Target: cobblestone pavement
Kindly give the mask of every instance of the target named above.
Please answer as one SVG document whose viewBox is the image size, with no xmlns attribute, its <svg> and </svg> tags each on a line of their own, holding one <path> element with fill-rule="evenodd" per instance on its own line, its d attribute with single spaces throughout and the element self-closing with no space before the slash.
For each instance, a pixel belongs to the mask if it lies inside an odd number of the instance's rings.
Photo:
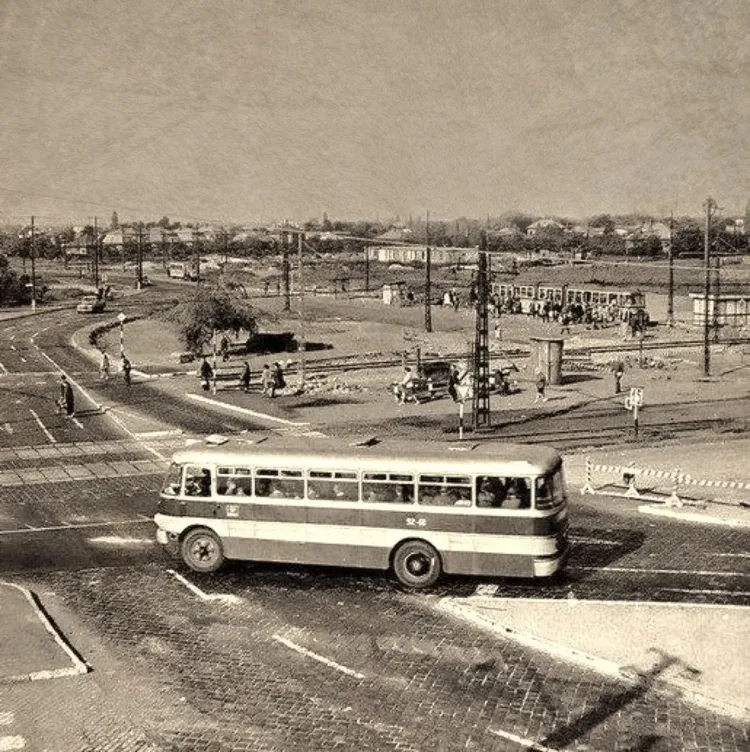
<svg viewBox="0 0 750 752">
<path fill-rule="evenodd" d="M 434 613 L 431 596 L 406 595 L 381 577 L 267 567 L 234 566 L 214 577 L 188 576 L 208 597 L 198 598 L 160 565 L 138 567 L 41 574 L 23 579 L 46 596 L 49 610 L 62 628 L 81 635 L 79 645 L 94 669 L 91 675 L 69 681 L 65 690 L 22 687 L 0 688 L 0 704 L 13 711 L 20 724 L 30 723 L 33 692 L 44 693 L 47 713 L 76 712 L 78 737 L 91 741 L 62 749 L 267 750 L 369 749 L 374 750 L 517 750 L 513 737 L 535 740 L 541 749 L 636 750 L 740 750 L 749 738 L 740 727 L 642 687 L 628 688 L 487 635 Z M 224 594 L 234 599 L 210 598 Z"/>
</svg>

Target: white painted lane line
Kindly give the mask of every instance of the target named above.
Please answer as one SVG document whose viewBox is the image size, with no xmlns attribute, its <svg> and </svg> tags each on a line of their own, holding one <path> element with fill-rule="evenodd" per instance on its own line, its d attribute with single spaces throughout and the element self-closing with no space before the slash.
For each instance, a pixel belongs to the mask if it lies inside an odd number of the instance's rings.
<svg viewBox="0 0 750 752">
<path fill-rule="evenodd" d="M 5 375 L 7 375 L 8 372 L 5 366 L 1 363 L 0 364 L 0 374 Z"/>
<path fill-rule="evenodd" d="M 674 592 L 707 595 L 715 595 L 720 594 L 720 595 L 736 597 L 746 597 L 750 596 L 750 592 L 723 590 L 725 589 L 700 589 L 678 588 L 661 588 L 661 590 L 668 592 Z"/>
<path fill-rule="evenodd" d="M 611 546 L 621 546 L 624 545 L 620 542 L 584 536 L 579 536 L 571 535 L 569 537 L 571 542 L 600 545 Z"/>
<path fill-rule="evenodd" d="M 716 553 L 712 555 L 718 557 L 737 558 L 746 558 L 750 559 L 750 553 Z"/>
<path fill-rule="evenodd" d="M 10 752 L 14 750 L 23 750 L 26 746 L 26 742 L 24 738 L 20 736 L 0 736 L 0 752 Z"/>
<path fill-rule="evenodd" d="M 649 574 L 664 574 L 685 575 L 708 576 L 733 577 L 750 577 L 750 572 L 731 572 L 708 570 L 657 569 L 630 567 L 619 567 L 607 566 L 603 567 L 583 566 L 573 566 L 568 568 L 572 570 L 581 571 L 612 572 Z"/>
<path fill-rule="evenodd" d="M 296 427 L 304 427 L 309 425 L 309 423 L 297 422 L 275 416 L 265 413 L 254 411 L 247 408 L 237 406 L 208 398 L 201 395 L 186 393 L 185 396 L 190 399 L 212 405 L 220 408 L 268 421 Z"/>
<path fill-rule="evenodd" d="M 123 536 L 117 536 L 112 535 L 108 536 L 100 536 L 88 539 L 88 543 L 96 544 L 127 547 L 132 547 L 151 546 L 156 544 L 155 539 L 146 538 L 146 539 Z"/>
<path fill-rule="evenodd" d="M 313 659 L 345 674 L 358 679 L 365 679 L 364 675 L 305 648 L 279 635 L 273 635 L 273 639 L 291 649 L 301 654 Z"/>
<path fill-rule="evenodd" d="M 203 601 L 221 601 L 229 603 L 238 603 L 242 602 L 242 598 L 229 594 L 210 594 L 206 593 L 188 580 L 182 575 L 171 569 L 165 570 L 171 574 L 184 586 Z"/>
<path fill-rule="evenodd" d="M 491 734 L 513 742 L 524 748 L 533 752 L 558 752 L 557 748 L 552 748 L 541 745 L 533 741 L 505 731 L 497 729 L 488 729 Z"/>
<path fill-rule="evenodd" d="M 77 426 L 79 429 L 83 430 L 84 428 L 83 424 L 76 418 L 74 417 L 73 416 L 72 420 Z"/>
<path fill-rule="evenodd" d="M 72 524 L 65 524 L 53 526 L 39 527 L 31 527 L 19 529 L 4 530 L 0 530 L 0 536 L 46 532 L 66 530 L 74 530 L 101 527 L 108 527 L 117 525 L 138 524 L 143 524 L 146 522 L 153 522 L 149 519 L 147 520 L 141 519 L 131 519 L 127 520 L 115 521 Z"/>
<path fill-rule="evenodd" d="M 13 723 L 15 719 L 14 713 L 10 711 L 5 712 L 0 712 L 0 725 L 9 725 Z"/>
<path fill-rule="evenodd" d="M 50 443 L 57 443 L 57 441 L 44 424 L 38 415 L 34 410 L 30 408 L 31 413 L 40 427 L 47 437 Z"/>
<path fill-rule="evenodd" d="M 17 347 L 16 349 L 15 345 L 11 344 L 10 348 L 12 351 L 16 351 Z"/>
<path fill-rule="evenodd" d="M 27 361 L 23 356 L 19 356 L 19 357 L 21 361 L 21 362 L 26 363 Z"/>
</svg>

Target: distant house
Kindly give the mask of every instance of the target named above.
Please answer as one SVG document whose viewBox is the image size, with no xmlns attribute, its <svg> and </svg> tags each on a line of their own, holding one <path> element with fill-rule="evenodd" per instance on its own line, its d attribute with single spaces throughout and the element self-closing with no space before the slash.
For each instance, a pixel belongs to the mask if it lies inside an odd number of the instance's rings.
<svg viewBox="0 0 750 752">
<path fill-rule="evenodd" d="M 407 242 L 413 240 L 413 234 L 411 228 L 393 227 L 392 228 L 376 237 L 375 240 L 381 241 L 402 242 Z"/>
<path fill-rule="evenodd" d="M 565 225 L 558 221 L 550 218 L 544 218 L 536 221 L 529 225 L 526 231 L 527 236 L 532 237 L 542 235 L 555 235 L 562 234 L 565 230 Z"/>
</svg>

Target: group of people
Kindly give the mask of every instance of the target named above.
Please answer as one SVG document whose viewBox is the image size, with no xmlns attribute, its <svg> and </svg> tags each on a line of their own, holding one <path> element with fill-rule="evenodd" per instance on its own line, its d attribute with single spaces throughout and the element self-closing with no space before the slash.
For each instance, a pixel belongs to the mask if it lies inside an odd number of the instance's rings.
<svg viewBox="0 0 750 752">
<path fill-rule="evenodd" d="M 109 381 L 111 369 L 111 362 L 106 350 L 102 350 L 99 367 L 99 380 L 104 382 Z M 131 373 L 132 369 L 132 365 L 127 356 L 123 353 L 120 360 L 120 371 L 123 375 L 123 380 L 127 387 L 131 386 L 132 380 Z"/>
</svg>

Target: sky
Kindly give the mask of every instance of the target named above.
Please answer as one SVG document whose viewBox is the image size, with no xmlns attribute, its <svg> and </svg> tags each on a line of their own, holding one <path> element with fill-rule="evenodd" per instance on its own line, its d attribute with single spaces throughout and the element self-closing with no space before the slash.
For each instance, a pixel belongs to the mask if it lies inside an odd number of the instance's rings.
<svg viewBox="0 0 750 752">
<path fill-rule="evenodd" d="M 0 0 L 0 222 L 31 214 L 80 222 L 118 212 L 120 220 L 160 218 L 221 222 L 302 221 L 327 213 L 331 220 L 422 216 L 479 218 L 512 210 L 580 218 L 597 213 L 697 214 L 710 194 L 728 215 L 744 214 L 750 189 L 750 4 L 745 0 L 234 0 Z"/>
</svg>

